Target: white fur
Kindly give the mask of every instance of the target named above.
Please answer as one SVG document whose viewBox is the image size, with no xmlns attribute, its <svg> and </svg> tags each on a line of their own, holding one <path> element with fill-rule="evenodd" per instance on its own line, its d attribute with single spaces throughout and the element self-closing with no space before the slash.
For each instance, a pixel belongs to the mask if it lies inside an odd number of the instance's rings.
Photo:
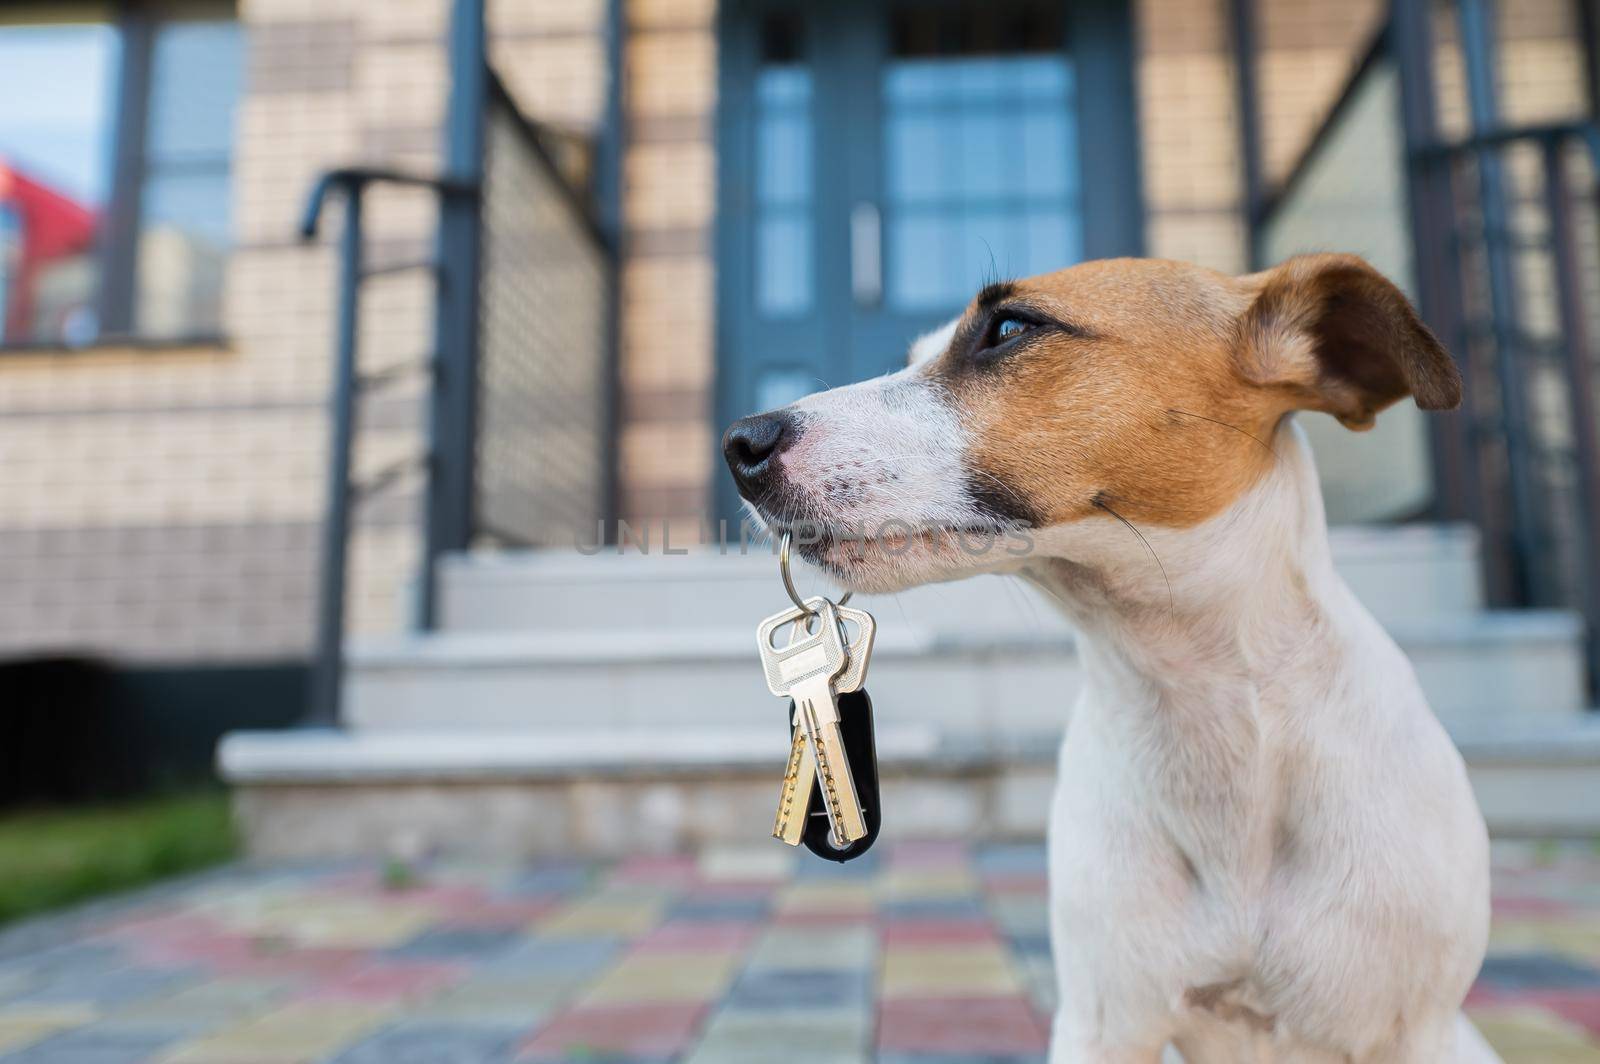
<svg viewBox="0 0 1600 1064">
<path fill-rule="evenodd" d="M 1055 1022 L 1052 1062 L 1155 1061 L 1170 1040 L 1191 1064 L 1273 1061 L 1429 1062 L 1486 1060 L 1481 1040 L 1458 1038 L 1458 1008 L 1482 961 L 1488 930 L 1488 841 L 1460 757 L 1425 702 L 1410 664 L 1333 569 L 1314 469 L 1302 433 L 1288 424 L 1273 442 L 1282 458 L 1270 475 L 1226 513 L 1190 531 L 1144 529 L 1150 549 L 1113 520 L 1094 520 L 1054 529 L 1040 539 L 1041 553 L 1085 568 L 1041 561 L 1029 570 L 1079 625 L 1085 677 L 1061 751 L 1050 833 L 1052 919 L 1061 1003 Z"/>
<path fill-rule="evenodd" d="M 970 433 L 941 387 L 924 376 L 927 345 L 948 343 L 954 322 L 916 342 L 924 357 L 906 370 L 809 396 L 788 407 L 798 423 L 797 439 L 777 456 L 790 492 L 778 513 L 765 506 L 761 514 L 773 523 L 794 525 L 814 522 L 847 537 L 872 537 L 831 551 L 823 560 L 834 575 L 872 592 L 1020 565 L 1019 541 L 999 531 L 960 538 L 955 533 L 937 533 L 934 538 L 887 547 L 880 537 L 932 530 L 993 526 L 993 521 L 968 491 Z"/>
<path fill-rule="evenodd" d="M 959 317 L 913 341 L 905 370 L 808 396 L 789 407 L 803 426 L 798 441 L 778 457 L 787 481 L 808 495 L 802 517 L 822 517 L 838 524 L 874 528 L 887 521 L 919 522 L 973 516 L 962 483 L 969 440 L 955 413 L 925 379 L 921 368 L 947 347 L 960 321 Z"/>
<path fill-rule="evenodd" d="M 778 456 L 787 481 L 805 490 L 812 516 L 826 515 L 833 522 L 873 527 L 895 519 L 907 522 L 933 521 L 968 509 L 962 475 L 968 438 L 953 411 L 940 400 L 938 391 L 912 369 L 800 399 L 793 407 L 802 427 L 798 439 Z"/>
<path fill-rule="evenodd" d="M 911 344 L 908 355 L 908 365 L 914 367 L 924 364 L 943 352 L 948 347 L 961 320 L 959 315 L 943 325 L 919 337 Z"/>
<path fill-rule="evenodd" d="M 1409 1064 L 1496 1059 L 1458 1011 L 1485 952 L 1489 910 L 1487 838 L 1462 761 L 1425 701 L 1410 664 L 1333 569 L 1315 470 L 1302 434 L 1287 420 L 1274 439 L 1276 466 L 1228 511 L 1190 530 L 1141 528 L 1149 544 L 1109 515 L 1043 529 L 1025 560 L 955 558 L 930 549 L 845 574 L 853 585 L 881 591 L 984 569 L 1017 568 L 1051 594 L 1078 626 L 1085 676 L 1061 750 L 1050 831 L 1051 919 L 1061 1004 L 1053 1025 L 1052 1064 L 1153 1064 L 1175 1048 L 1188 1064 L 1238 1064 L 1257 1061 Z M 948 327 L 917 342 L 908 371 L 802 400 L 805 434 L 783 458 L 786 475 L 807 494 L 807 516 L 858 526 L 887 518 L 956 525 L 969 519 L 961 420 L 917 369 L 949 335 Z"/>
</svg>

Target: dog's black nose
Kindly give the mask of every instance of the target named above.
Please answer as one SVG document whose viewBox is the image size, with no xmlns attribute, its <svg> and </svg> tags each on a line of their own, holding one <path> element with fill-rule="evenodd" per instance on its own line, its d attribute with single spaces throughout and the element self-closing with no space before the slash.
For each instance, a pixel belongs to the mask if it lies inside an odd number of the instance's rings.
<svg viewBox="0 0 1600 1064">
<path fill-rule="evenodd" d="M 769 487 L 777 472 L 775 458 L 793 438 L 793 426 L 789 416 L 781 412 L 755 415 L 738 420 L 729 427 L 723 438 L 723 452 L 728 465 L 742 493 L 748 496 L 759 493 Z"/>
</svg>

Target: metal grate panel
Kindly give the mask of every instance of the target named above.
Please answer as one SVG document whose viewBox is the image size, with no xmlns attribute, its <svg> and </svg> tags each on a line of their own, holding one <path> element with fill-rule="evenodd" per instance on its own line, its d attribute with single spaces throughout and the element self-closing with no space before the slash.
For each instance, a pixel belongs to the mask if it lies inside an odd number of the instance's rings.
<svg viewBox="0 0 1600 1064">
<path fill-rule="evenodd" d="M 491 93 L 487 117 L 483 215 L 483 267 L 480 300 L 479 396 L 475 470 L 475 530 L 479 537 L 526 546 L 562 546 L 594 539 L 598 523 L 604 518 L 609 449 L 610 362 L 608 324 L 612 278 L 606 250 L 539 143 L 536 132 L 518 116 L 502 96 Z"/>
</svg>

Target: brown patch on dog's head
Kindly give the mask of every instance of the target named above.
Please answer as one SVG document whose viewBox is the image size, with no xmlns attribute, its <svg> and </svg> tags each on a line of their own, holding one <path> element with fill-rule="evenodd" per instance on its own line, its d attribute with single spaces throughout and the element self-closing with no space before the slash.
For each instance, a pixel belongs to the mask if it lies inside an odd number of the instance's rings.
<svg viewBox="0 0 1600 1064">
<path fill-rule="evenodd" d="M 987 287 L 968 309 L 947 350 L 925 369 L 947 392 L 969 436 L 970 492 L 996 514 L 1048 526 L 1111 510 L 1130 520 L 1184 528 L 1214 516 L 1240 497 L 1276 459 L 1270 445 L 1281 417 L 1297 408 L 1329 412 L 1352 428 L 1370 427 L 1376 412 L 1410 393 L 1425 410 L 1457 405 L 1461 386 L 1453 363 L 1395 287 L 1359 258 L 1342 255 L 1301 256 L 1263 273 L 1236 279 L 1188 264 L 1157 260 L 1123 259 L 1089 262 L 1052 274 Z"/>
</svg>

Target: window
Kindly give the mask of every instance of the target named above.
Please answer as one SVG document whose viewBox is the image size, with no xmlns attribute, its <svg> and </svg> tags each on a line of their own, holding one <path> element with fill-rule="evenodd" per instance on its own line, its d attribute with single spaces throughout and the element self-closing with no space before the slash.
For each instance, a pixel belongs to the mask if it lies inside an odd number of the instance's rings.
<svg viewBox="0 0 1600 1064">
<path fill-rule="evenodd" d="M 87 342 L 94 339 L 94 299 L 99 286 L 99 266 L 95 251 L 108 202 L 111 167 L 111 126 L 106 105 L 111 96 L 119 59 L 117 35 L 106 25 L 0 25 L 0 100 L 8 101 L 0 112 L 0 299 L 6 343 Z"/>
<path fill-rule="evenodd" d="M 1081 258 L 1083 243 L 1075 125 L 1076 71 L 1067 53 L 1061 4 L 905 6 L 893 10 L 891 59 L 882 73 L 882 110 L 885 140 L 888 301 L 897 310 L 942 311 L 961 306 L 983 282 L 996 276 L 1024 276 L 1058 268 Z"/>
<path fill-rule="evenodd" d="M 768 318 L 792 318 L 808 312 L 812 299 L 812 138 L 811 115 L 813 89 L 811 69 L 804 57 L 804 25 L 794 14 L 769 15 L 763 33 L 763 58 L 756 85 L 756 196 L 758 219 L 756 227 L 757 307 Z"/>
<path fill-rule="evenodd" d="M 229 5 L 147 3 L 112 18 L 96 8 L 62 4 L 36 8 L 56 21 L 0 18 L 0 345 L 80 345 L 119 339 L 179 340 L 214 336 L 221 331 L 221 269 L 230 244 L 230 165 L 234 112 L 242 87 L 243 41 Z"/>
</svg>

